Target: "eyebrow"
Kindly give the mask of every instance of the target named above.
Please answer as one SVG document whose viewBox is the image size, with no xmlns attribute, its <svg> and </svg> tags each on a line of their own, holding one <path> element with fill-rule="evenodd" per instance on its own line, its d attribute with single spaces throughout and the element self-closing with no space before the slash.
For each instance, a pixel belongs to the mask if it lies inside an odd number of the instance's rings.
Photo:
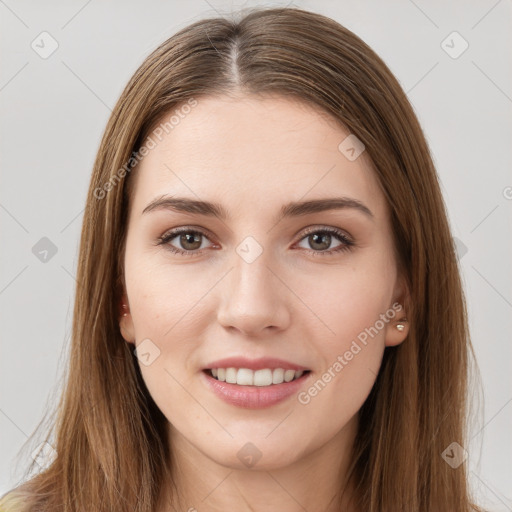
<svg viewBox="0 0 512 512">
<path fill-rule="evenodd" d="M 282 207 L 278 215 L 277 221 L 287 218 L 296 217 L 330 210 L 351 209 L 361 212 L 373 220 L 374 216 L 370 209 L 361 202 L 353 198 L 343 197 L 337 197 L 295 202 L 290 202 Z M 210 216 L 214 216 L 227 221 L 230 217 L 228 212 L 221 204 L 207 201 L 196 200 L 184 197 L 168 196 L 164 195 L 153 199 L 144 209 L 142 214 L 157 210 L 168 209 L 180 212 Z"/>
</svg>

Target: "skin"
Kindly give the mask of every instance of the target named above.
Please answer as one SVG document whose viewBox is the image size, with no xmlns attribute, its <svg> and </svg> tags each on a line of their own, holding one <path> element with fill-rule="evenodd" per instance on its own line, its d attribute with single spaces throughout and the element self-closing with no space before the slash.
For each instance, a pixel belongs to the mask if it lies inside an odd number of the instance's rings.
<svg viewBox="0 0 512 512">
<path fill-rule="evenodd" d="M 238 95 L 199 98 L 197 105 L 144 158 L 134 174 L 135 186 L 130 208 L 125 256 L 124 297 L 128 314 L 120 318 L 120 330 L 126 342 L 136 345 L 149 338 L 161 353 L 149 366 L 138 362 L 149 392 L 167 419 L 179 496 L 160 510 L 241 511 L 273 509 L 286 512 L 335 510 L 333 501 L 350 461 L 350 450 L 357 430 L 358 412 L 375 382 L 385 347 L 397 345 L 407 337 L 408 327 L 400 333 L 395 326 L 406 310 L 388 322 L 306 406 L 294 396 L 267 409 L 249 410 L 224 403 L 204 385 L 200 372 L 208 362 L 233 355 L 278 357 L 304 366 L 312 371 L 303 392 L 325 373 L 365 328 L 371 327 L 396 301 L 403 305 L 407 294 L 394 258 L 389 211 L 366 152 L 351 162 L 337 148 L 349 133 L 318 109 L 284 97 Z M 275 222 L 280 207 L 288 202 L 342 196 L 356 199 L 372 210 L 372 218 L 354 209 L 330 210 Z M 141 213 L 150 202 L 164 193 L 221 203 L 231 216 L 228 220 L 162 209 Z M 304 231 L 307 226 L 339 228 L 356 243 L 350 250 L 334 252 L 342 243 L 333 235 L 324 252 Z M 177 235 L 165 245 L 157 245 L 158 238 L 175 228 L 183 226 L 207 231 L 208 237 L 201 237 L 200 252 Z M 235 248 L 249 235 L 262 247 L 263 253 L 250 264 L 240 257 Z M 261 459 L 249 469 L 236 455 L 249 441 L 262 453 Z M 169 246 L 196 253 L 190 257 L 171 253 Z"/>
</svg>

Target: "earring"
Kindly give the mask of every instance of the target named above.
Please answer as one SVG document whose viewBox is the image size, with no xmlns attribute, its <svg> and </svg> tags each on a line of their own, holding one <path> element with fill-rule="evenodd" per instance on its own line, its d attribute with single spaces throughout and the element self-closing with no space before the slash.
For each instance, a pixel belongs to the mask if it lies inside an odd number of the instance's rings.
<svg viewBox="0 0 512 512">
<path fill-rule="evenodd" d="M 123 303 L 122 306 L 122 307 L 124 311 L 122 315 L 124 317 L 126 317 L 128 315 L 127 310 L 127 305 Z"/>
<path fill-rule="evenodd" d="M 405 318 L 403 318 L 400 322 L 396 324 L 396 329 L 401 332 L 403 332 L 405 328 L 405 322 L 407 322 L 407 319 Z"/>
</svg>

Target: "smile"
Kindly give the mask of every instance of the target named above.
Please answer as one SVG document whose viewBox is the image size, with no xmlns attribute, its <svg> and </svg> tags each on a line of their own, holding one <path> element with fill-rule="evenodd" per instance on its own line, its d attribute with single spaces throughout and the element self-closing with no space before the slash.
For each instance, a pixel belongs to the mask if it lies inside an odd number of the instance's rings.
<svg viewBox="0 0 512 512">
<path fill-rule="evenodd" d="M 313 373 L 308 370 L 285 370 L 281 368 L 252 370 L 245 368 L 228 367 L 224 368 L 205 369 L 200 374 L 204 383 L 218 398 L 232 406 L 248 409 L 261 409 L 273 406 L 285 401 L 300 392 Z"/>
<path fill-rule="evenodd" d="M 310 371 L 297 371 L 289 369 L 277 368 L 272 369 L 268 368 L 253 370 L 246 368 L 238 368 L 230 367 L 228 368 L 218 368 L 206 370 L 212 377 L 219 381 L 242 386 L 253 386 L 264 387 L 277 385 L 298 379 L 304 374 Z"/>
</svg>

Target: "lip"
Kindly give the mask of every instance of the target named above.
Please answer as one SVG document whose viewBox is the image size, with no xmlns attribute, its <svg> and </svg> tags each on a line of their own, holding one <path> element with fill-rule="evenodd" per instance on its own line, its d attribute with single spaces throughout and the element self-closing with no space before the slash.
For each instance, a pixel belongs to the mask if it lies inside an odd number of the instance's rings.
<svg viewBox="0 0 512 512">
<path fill-rule="evenodd" d="M 263 409 L 277 404 L 298 393 L 299 390 L 305 383 L 310 378 L 311 372 L 304 373 L 300 378 L 289 382 L 285 382 L 264 387 L 254 386 L 243 386 L 220 381 L 211 376 L 207 370 L 203 370 L 200 374 L 206 385 L 221 399 L 229 404 L 242 408 L 251 409 Z M 283 366 L 275 366 L 280 369 Z"/>
<path fill-rule="evenodd" d="M 204 368 L 204 370 L 220 368 L 245 368 L 253 370 L 282 368 L 286 370 L 304 371 L 309 370 L 309 368 L 283 360 L 282 359 L 265 357 L 256 359 L 250 359 L 243 357 L 230 357 L 208 363 L 210 364 Z"/>
</svg>

